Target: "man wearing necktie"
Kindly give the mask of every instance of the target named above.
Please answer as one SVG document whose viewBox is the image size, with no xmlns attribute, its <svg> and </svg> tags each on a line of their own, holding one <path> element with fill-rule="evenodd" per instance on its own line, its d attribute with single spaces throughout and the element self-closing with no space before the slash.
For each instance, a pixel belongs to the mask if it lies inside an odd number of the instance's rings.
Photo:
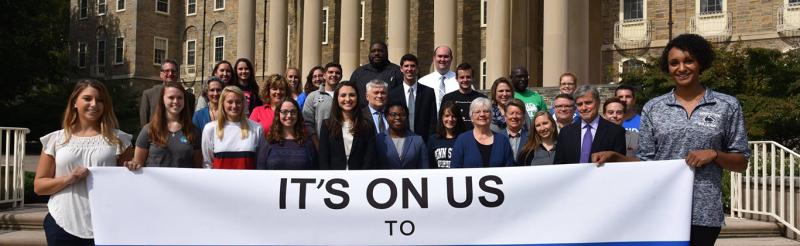
<svg viewBox="0 0 800 246">
<path fill-rule="evenodd" d="M 437 112 L 440 108 L 443 97 L 448 93 L 458 90 L 459 86 L 456 77 L 456 73 L 450 70 L 453 58 L 451 48 L 445 45 L 442 45 L 435 48 L 433 58 L 433 65 L 436 70 L 418 80 L 419 83 L 433 89 L 436 99 L 435 104 Z"/>
<path fill-rule="evenodd" d="M 435 102 L 436 102 L 435 94 L 433 89 L 417 82 L 417 67 L 418 61 L 417 57 L 411 54 L 407 54 L 402 57 L 400 62 L 401 70 L 404 75 L 404 80 L 402 86 L 398 86 L 392 89 L 389 93 L 389 101 L 393 103 L 406 105 L 408 109 L 408 115 L 409 127 L 415 134 L 420 135 L 425 143 L 430 135 L 434 133 L 437 121 L 436 120 L 437 114 Z"/>
<path fill-rule="evenodd" d="M 598 91 L 592 85 L 583 85 L 576 90 L 575 94 L 576 102 L 581 120 L 563 128 L 559 134 L 555 150 L 554 164 L 588 163 L 592 153 L 603 151 L 614 151 L 624 155 L 626 153 L 625 136 L 625 130 L 621 127 L 606 120 L 599 116 L 598 112 L 600 99 Z"/>
<path fill-rule="evenodd" d="M 377 133 L 385 133 L 388 128 L 388 122 L 384 111 L 384 107 L 388 100 L 388 86 L 387 82 L 377 79 L 373 79 L 366 84 L 366 99 L 368 103 L 368 106 L 363 108 L 362 115 L 370 115 L 370 122 L 372 122 L 375 127 Z"/>
</svg>

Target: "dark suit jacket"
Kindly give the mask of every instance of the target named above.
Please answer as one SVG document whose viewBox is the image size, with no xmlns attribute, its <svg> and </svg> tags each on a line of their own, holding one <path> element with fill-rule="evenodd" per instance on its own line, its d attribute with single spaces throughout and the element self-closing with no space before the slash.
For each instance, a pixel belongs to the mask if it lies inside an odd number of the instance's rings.
<svg viewBox="0 0 800 246">
<path fill-rule="evenodd" d="M 380 133 L 379 129 L 377 129 L 377 125 L 375 120 L 373 119 L 371 111 L 369 106 L 365 106 L 367 107 L 362 108 L 362 117 L 365 117 L 367 121 L 371 124 L 372 128 L 376 134 Z M 384 114 L 384 120 L 387 121 L 387 122 L 384 123 L 387 129 L 384 129 L 386 132 L 389 126 L 388 124 L 388 119 L 385 118 L 387 114 Z M 379 111 L 383 112 L 383 109 Z"/>
<path fill-rule="evenodd" d="M 156 109 L 157 103 L 160 102 L 159 97 L 161 96 L 161 92 L 163 88 L 163 84 L 159 84 L 152 87 L 143 91 L 142 96 L 139 103 L 139 111 L 140 127 L 144 126 L 145 124 L 149 123 L 150 117 Z M 195 98 L 193 94 L 186 91 L 184 96 L 185 100 L 185 106 L 183 107 L 188 107 L 193 113 L 195 106 Z"/>
<path fill-rule="evenodd" d="M 376 158 L 375 149 L 375 133 L 372 128 L 368 128 L 354 136 L 349 159 L 347 158 L 344 148 L 344 142 L 341 133 L 336 135 L 331 135 L 326 123 L 331 119 L 323 120 L 319 136 L 319 166 L 320 170 L 344 170 L 347 166 L 349 170 L 372 169 L 376 169 L 375 162 Z"/>
<path fill-rule="evenodd" d="M 515 165 L 520 165 L 520 161 L 517 156 L 522 149 L 524 147 L 528 140 L 528 136 L 529 132 L 528 128 L 523 126 L 521 131 L 520 132 L 520 140 L 516 147 L 518 152 L 514 157 L 515 163 Z M 503 129 L 500 131 L 495 133 L 508 137 L 508 133 L 507 129 Z M 510 142 L 510 137 L 509 139 L 509 144 Z M 514 147 L 513 145 L 512 148 Z M 513 154 L 513 149 L 512 152 Z"/>
<path fill-rule="evenodd" d="M 563 128 L 559 134 L 555 150 L 554 164 L 564 164 L 579 163 L 580 159 L 581 145 L 581 122 L 579 121 Z M 625 156 L 626 151 L 625 132 L 624 128 L 608 121 L 599 116 L 598 128 L 593 139 L 592 144 L 591 153 L 603 151 L 615 151 Z"/>
<path fill-rule="evenodd" d="M 409 131 L 403 145 L 403 154 L 401 159 L 394 143 L 387 133 L 382 133 L 377 135 L 377 152 L 379 157 L 378 160 L 383 169 L 419 169 L 426 168 L 429 163 L 428 157 L 425 144 L 420 136 L 413 133 Z"/>
<path fill-rule="evenodd" d="M 417 89 L 415 97 L 415 112 L 414 119 L 408 119 L 413 120 L 414 124 L 413 132 L 422 137 L 423 141 L 427 144 L 427 139 L 435 130 L 437 121 L 436 102 L 436 98 L 433 89 L 424 85 L 417 83 Z M 389 93 L 389 101 L 393 103 L 399 103 L 404 105 L 408 105 L 406 101 L 406 93 L 404 90 L 404 86 L 401 84 L 392 89 Z"/>
</svg>

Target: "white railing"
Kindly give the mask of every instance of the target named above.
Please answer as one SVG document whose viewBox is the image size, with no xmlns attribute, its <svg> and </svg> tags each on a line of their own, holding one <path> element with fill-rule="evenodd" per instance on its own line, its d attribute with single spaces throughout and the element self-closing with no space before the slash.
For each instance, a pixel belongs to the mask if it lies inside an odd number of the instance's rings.
<svg viewBox="0 0 800 246">
<path fill-rule="evenodd" d="M 798 186 L 797 167 L 794 165 L 800 163 L 800 154 L 793 151 L 773 141 L 749 141 L 752 152 L 748 165 L 748 169 L 743 173 L 730 172 L 730 195 L 731 217 L 746 218 L 759 220 L 776 221 L 784 225 L 788 232 L 792 232 L 796 235 L 800 235 L 798 228 L 797 199 Z"/>
<path fill-rule="evenodd" d="M 777 25 L 776 26 L 777 32 L 784 34 L 788 36 L 795 36 L 800 34 L 800 5 L 784 5 L 777 8 L 776 21 Z"/>
<path fill-rule="evenodd" d="M 636 20 L 632 21 L 619 21 L 614 24 L 614 45 L 622 49 L 632 49 L 645 48 L 649 46 L 651 40 L 652 30 L 652 22 L 648 20 Z"/>
<path fill-rule="evenodd" d="M 24 182 L 23 159 L 25 155 L 25 150 L 26 136 L 29 132 L 29 129 L 25 128 L 0 127 L 0 157 L 3 161 L 0 166 L 0 205 L 5 207 L 9 206 L 13 208 L 24 206 Z"/>
<path fill-rule="evenodd" d="M 713 42 L 723 42 L 730 39 L 732 32 L 732 14 L 729 12 L 715 12 L 713 13 L 700 13 L 690 19 L 689 28 L 689 32 L 692 33 L 698 34 Z"/>
</svg>

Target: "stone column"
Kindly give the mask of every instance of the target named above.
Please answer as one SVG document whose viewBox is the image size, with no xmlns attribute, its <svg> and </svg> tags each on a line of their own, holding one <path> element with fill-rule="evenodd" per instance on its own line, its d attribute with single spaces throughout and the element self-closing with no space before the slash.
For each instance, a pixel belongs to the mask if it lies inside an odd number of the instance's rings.
<svg viewBox="0 0 800 246">
<path fill-rule="evenodd" d="M 482 89 L 490 88 L 492 82 L 498 78 L 506 75 L 510 72 L 509 63 L 510 27 L 509 23 L 510 13 L 510 0 L 493 0 L 488 2 L 488 16 L 486 32 L 487 37 L 486 42 L 487 78 Z"/>
<path fill-rule="evenodd" d="M 284 0 L 269 0 L 268 39 L 268 45 L 267 74 L 282 74 L 286 66 L 286 55 L 287 49 L 286 45 L 287 33 L 287 2 Z"/>
<path fill-rule="evenodd" d="M 349 80 L 350 76 L 359 65 L 360 28 L 360 11 L 360 1 L 356 0 L 341 0 L 341 12 L 340 17 L 341 21 L 340 30 L 340 62 L 342 66 L 343 80 Z"/>
<path fill-rule="evenodd" d="M 239 0 L 238 4 L 239 12 L 238 10 L 237 31 L 237 58 L 246 58 L 253 61 L 255 57 L 255 0 Z"/>
<path fill-rule="evenodd" d="M 567 58 L 567 69 L 578 77 L 578 84 L 597 83 L 589 78 L 588 64 L 590 63 L 589 56 L 590 52 L 589 41 L 589 35 L 590 29 L 588 28 L 589 16 L 589 1 L 596 1 L 594 0 L 570 0 L 568 13 L 569 19 L 567 34 L 568 39 L 567 46 L 568 53 Z"/>
<path fill-rule="evenodd" d="M 388 39 L 387 44 L 389 48 L 389 60 L 399 65 L 401 57 L 408 52 L 409 34 L 409 0 L 388 0 Z"/>
<path fill-rule="evenodd" d="M 568 52 L 567 48 L 568 38 L 567 32 L 568 16 L 568 3 L 564 0 L 559 0 L 553 1 L 544 1 L 543 32 L 543 86 L 547 87 L 558 86 L 558 77 L 568 69 Z"/>
<path fill-rule="evenodd" d="M 447 45 L 453 49 L 457 49 L 456 41 L 457 35 L 456 36 L 457 27 L 456 22 L 457 12 L 457 0 L 434 0 L 434 47 L 442 45 Z M 453 64 L 457 64 L 457 62 L 453 62 Z"/>
<path fill-rule="evenodd" d="M 320 63 L 321 57 L 321 32 L 322 34 L 320 16 L 322 16 L 322 7 L 321 0 L 305 0 L 303 12 L 303 23 L 302 56 L 302 62 L 300 74 L 305 74 L 313 67 L 319 65 L 325 65 Z"/>
</svg>

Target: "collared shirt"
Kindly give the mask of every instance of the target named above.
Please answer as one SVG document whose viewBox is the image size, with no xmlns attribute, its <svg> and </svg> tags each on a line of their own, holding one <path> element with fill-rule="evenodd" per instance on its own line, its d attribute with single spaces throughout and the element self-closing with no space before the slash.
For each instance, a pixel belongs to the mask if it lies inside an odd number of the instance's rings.
<svg viewBox="0 0 800 246">
<path fill-rule="evenodd" d="M 409 106 L 407 105 L 415 102 L 410 102 L 408 94 L 409 93 L 409 89 L 413 89 L 412 95 L 413 94 L 415 98 L 417 98 L 417 94 L 418 90 L 417 91 L 418 85 L 417 87 L 418 83 L 414 83 L 414 84 L 410 86 L 403 82 L 402 85 L 403 85 L 403 89 L 405 100 L 407 104 L 406 106 Z"/>
<path fill-rule="evenodd" d="M 383 112 L 378 110 L 375 110 L 372 106 L 368 106 L 369 111 L 370 109 L 370 114 L 373 120 L 374 125 L 375 125 L 376 132 L 380 132 L 379 122 L 378 118 L 378 114 L 383 114 Z M 385 115 L 383 115 L 383 119 L 385 131 L 388 131 L 388 122 Z"/>
<path fill-rule="evenodd" d="M 705 94 L 691 115 L 676 101 L 674 91 L 651 100 L 644 106 L 641 116 L 641 122 L 638 157 L 643 160 L 661 160 L 684 159 L 690 151 L 710 149 L 731 153 L 740 153 L 749 158 L 751 151 L 748 145 L 742 110 L 738 100 L 734 97 L 706 89 Z M 724 223 L 724 219 L 722 199 L 722 169 L 719 164 L 713 162 L 695 169 L 692 209 L 692 225 L 715 227 L 721 227 Z"/>
<path fill-rule="evenodd" d="M 508 134 L 509 139 L 513 154 L 514 157 L 516 158 L 518 151 L 519 144 L 521 140 L 521 134 L 523 129 L 521 127 L 518 131 L 514 132 L 513 133 L 510 129 L 506 128 L 506 130 Z"/>
<path fill-rule="evenodd" d="M 444 97 L 444 95 L 459 89 L 458 83 L 456 79 L 456 72 L 450 71 L 443 75 L 435 71 L 419 79 L 418 83 L 429 87 L 433 89 L 436 98 L 439 99 Z M 442 76 L 446 77 L 445 78 L 445 89 L 444 94 L 440 94 L 439 87 L 440 89 L 440 81 Z M 437 113 L 440 109 L 441 101 L 437 101 L 436 103 Z"/>
<path fill-rule="evenodd" d="M 591 132 L 593 141 L 597 131 L 600 116 L 598 115 L 588 124 L 592 126 L 591 127 L 592 131 Z M 586 132 L 587 128 L 586 129 L 587 123 L 587 122 L 581 120 L 581 136 L 580 134 L 581 142 L 581 146 L 583 146 L 583 137 Z"/>
</svg>

